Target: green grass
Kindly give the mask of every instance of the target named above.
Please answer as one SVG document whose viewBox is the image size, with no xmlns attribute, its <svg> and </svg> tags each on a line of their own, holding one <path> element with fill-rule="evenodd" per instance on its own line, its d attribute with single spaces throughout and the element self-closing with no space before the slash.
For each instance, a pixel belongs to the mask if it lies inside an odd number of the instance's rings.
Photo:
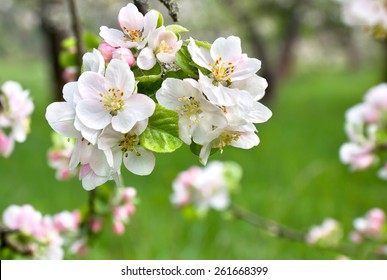
<svg viewBox="0 0 387 280">
<path fill-rule="evenodd" d="M 234 198 L 235 203 L 260 215 L 303 231 L 314 224 L 319 224 L 326 217 L 331 217 L 343 222 L 345 229 L 349 232 L 353 218 L 363 214 L 372 207 L 380 207 L 386 210 L 387 184 L 376 177 L 375 170 L 352 174 L 339 162 L 338 153 L 339 147 L 346 139 L 343 128 L 345 110 L 356 103 L 360 102 L 365 91 L 377 82 L 377 74 L 375 70 L 353 73 L 342 71 L 322 71 L 295 76 L 285 81 L 280 87 L 277 101 L 271 107 L 274 117 L 265 124 L 258 126 L 261 145 L 248 151 L 227 147 L 222 155 L 217 154 L 212 159 L 231 160 L 236 161 L 243 167 L 244 173 L 241 190 Z M 124 172 L 126 185 L 136 186 L 141 202 L 123 237 L 114 236 L 109 227 L 87 257 L 93 259 L 329 259 L 336 258 L 337 254 L 316 249 L 303 244 L 275 238 L 244 222 L 224 219 L 221 213 L 211 212 L 205 220 L 191 222 L 184 220 L 180 212 L 169 203 L 172 181 L 180 171 L 199 163 L 186 146 L 171 155 L 158 155 L 155 171 L 149 177 L 140 177 Z M 25 143 L 16 145 L 16 149 L 9 159 L 0 158 L 0 212 L 9 205 L 29 203 L 44 213 L 54 213 L 65 209 L 70 210 L 86 203 L 87 195 L 77 180 L 66 182 L 56 182 L 53 171 L 47 166 L 46 154 L 50 144 L 50 129 L 44 118 L 45 107 L 51 102 L 50 86 L 46 68 L 42 62 L 27 62 L 16 64 L 5 61 L 0 64 L 0 80 L 14 79 L 20 81 L 25 87 L 30 89 L 36 106 L 32 121 L 32 132 Z"/>
</svg>

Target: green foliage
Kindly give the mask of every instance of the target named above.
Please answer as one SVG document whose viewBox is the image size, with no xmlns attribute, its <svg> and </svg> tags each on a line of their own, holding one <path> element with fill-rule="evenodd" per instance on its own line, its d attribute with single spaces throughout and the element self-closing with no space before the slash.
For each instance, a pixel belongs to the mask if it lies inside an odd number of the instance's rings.
<svg viewBox="0 0 387 280">
<path fill-rule="evenodd" d="M 200 145 L 196 143 L 192 142 L 190 145 L 190 149 L 193 154 L 197 156 L 201 155 L 200 154 L 200 150 L 201 152 L 202 145 Z M 212 148 L 211 153 L 210 151 L 210 156 L 218 152 L 219 150 L 219 148 Z"/>
<path fill-rule="evenodd" d="M 157 11 L 159 15 L 157 24 L 157 28 L 161 27 L 162 25 L 163 27 L 164 22 L 163 15 L 159 12 Z"/>
<path fill-rule="evenodd" d="M 175 64 L 179 66 L 181 69 L 183 71 L 189 76 L 195 79 L 198 79 L 199 75 L 198 74 L 198 70 L 193 61 L 187 47 L 186 46 L 182 46 L 180 50 L 176 53 L 176 57 Z"/>
<path fill-rule="evenodd" d="M 62 51 L 60 54 L 59 58 L 59 62 L 62 68 L 65 68 L 77 65 L 77 58 L 76 53 L 72 53 L 67 51 Z"/>
<path fill-rule="evenodd" d="M 84 33 L 83 35 L 83 39 L 85 46 L 88 51 L 90 51 L 95 48 L 96 49 L 97 49 L 100 43 L 100 38 L 94 34 L 92 33 Z"/>
<path fill-rule="evenodd" d="M 186 32 L 190 31 L 189 30 L 182 26 L 175 24 L 171 25 L 168 25 L 165 30 L 167 31 L 171 31 L 171 32 L 175 33 L 175 34 L 180 40 L 180 33 Z"/>
<path fill-rule="evenodd" d="M 154 152 L 163 153 L 168 153 L 172 152 L 181 147 L 183 142 L 179 139 L 178 134 L 178 114 L 175 112 L 167 109 L 157 104 L 156 109 L 154 113 L 149 119 L 148 126 L 146 130 L 140 135 L 140 141 L 141 145 L 150 150 Z"/>
<path fill-rule="evenodd" d="M 162 69 L 159 63 L 156 63 L 156 64 L 152 69 L 148 70 L 143 70 L 136 66 L 131 68 L 135 76 L 136 81 L 140 82 L 138 83 L 145 82 L 154 82 L 160 79 L 161 79 L 162 71 Z"/>
</svg>

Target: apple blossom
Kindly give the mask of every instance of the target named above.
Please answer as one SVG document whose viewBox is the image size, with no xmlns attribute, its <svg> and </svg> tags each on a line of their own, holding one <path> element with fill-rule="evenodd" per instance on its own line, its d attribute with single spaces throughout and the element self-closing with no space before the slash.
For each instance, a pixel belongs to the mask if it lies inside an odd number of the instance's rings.
<svg viewBox="0 0 387 280">
<path fill-rule="evenodd" d="M 153 68 L 156 64 L 156 59 L 162 63 L 173 63 L 176 57 L 175 54 L 180 49 L 182 45 L 182 41 L 177 38 L 176 34 L 171 31 L 167 31 L 164 26 L 162 26 L 150 33 L 148 40 L 148 47 L 144 48 L 140 53 L 138 57 L 137 63 L 140 69 L 147 70 Z"/>
<path fill-rule="evenodd" d="M 339 223 L 335 219 L 328 218 L 323 221 L 322 225 L 316 226 L 311 227 L 306 237 L 306 242 L 310 244 L 318 244 L 322 246 L 328 247 L 332 247 L 336 246 L 342 237 L 343 233 Z"/>
<path fill-rule="evenodd" d="M 156 29 L 157 23 L 159 17 L 159 13 L 154 10 L 149 11 L 145 16 L 140 13 L 135 5 L 130 3 L 125 7 L 121 8 L 118 17 L 118 21 L 122 31 L 117 29 L 109 28 L 102 26 L 100 29 L 100 36 L 104 39 L 106 43 L 113 47 L 135 48 L 142 49 L 146 45 L 148 36 L 152 31 Z"/>
<path fill-rule="evenodd" d="M 0 131 L 0 155 L 4 156 L 5 157 L 9 157 L 12 152 L 14 148 L 14 140 L 10 137 Z"/>
</svg>

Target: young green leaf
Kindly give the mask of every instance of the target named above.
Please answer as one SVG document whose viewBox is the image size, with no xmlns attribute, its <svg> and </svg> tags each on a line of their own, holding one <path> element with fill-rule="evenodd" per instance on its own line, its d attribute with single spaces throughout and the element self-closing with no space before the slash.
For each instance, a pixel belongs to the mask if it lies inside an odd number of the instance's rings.
<svg viewBox="0 0 387 280">
<path fill-rule="evenodd" d="M 157 104 L 156 109 L 154 113 L 149 119 L 148 126 L 146 130 L 140 135 L 140 141 L 141 145 L 151 151 L 161 153 L 167 153 L 172 152 L 181 147 L 183 142 L 179 139 L 178 134 L 178 114 L 175 112 L 167 109 Z"/>
</svg>

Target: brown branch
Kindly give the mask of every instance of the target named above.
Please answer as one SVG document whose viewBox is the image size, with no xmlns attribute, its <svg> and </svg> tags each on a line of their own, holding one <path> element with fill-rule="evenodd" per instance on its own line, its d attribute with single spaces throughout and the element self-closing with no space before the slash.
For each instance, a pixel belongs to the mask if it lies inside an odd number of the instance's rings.
<svg viewBox="0 0 387 280">
<path fill-rule="evenodd" d="M 179 7 L 178 2 L 177 4 L 176 0 L 159 0 L 168 10 L 170 15 L 174 22 L 176 22 L 178 21 Z"/>
<path fill-rule="evenodd" d="M 134 4 L 143 15 L 145 15 L 149 10 L 149 5 L 148 0 L 133 0 Z"/>
<path fill-rule="evenodd" d="M 84 51 L 83 45 L 82 32 L 79 15 L 78 12 L 76 5 L 75 0 L 68 0 L 69 5 L 70 9 L 70 13 L 72 21 L 72 27 L 75 37 L 76 37 L 77 55 L 78 76 L 79 76 L 81 72 L 82 62 L 82 58 Z"/>
</svg>

